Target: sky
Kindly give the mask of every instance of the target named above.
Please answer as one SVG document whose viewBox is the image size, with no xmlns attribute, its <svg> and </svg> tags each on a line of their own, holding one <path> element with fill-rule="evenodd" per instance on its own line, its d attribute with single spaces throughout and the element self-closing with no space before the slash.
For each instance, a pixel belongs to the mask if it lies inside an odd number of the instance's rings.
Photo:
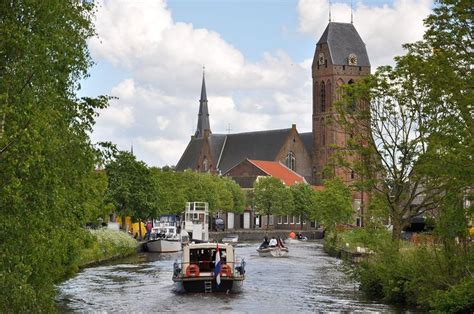
<svg viewBox="0 0 474 314">
<path fill-rule="evenodd" d="M 330 11 L 332 22 L 351 23 L 351 0 L 331 0 L 331 10 L 328 0 L 101 0 L 98 6 L 95 21 L 97 36 L 89 40 L 88 45 L 95 64 L 90 70 L 90 77 L 81 83 L 80 96 L 110 95 L 115 97 L 108 108 L 100 111 L 91 138 L 93 142 L 110 141 L 123 151 L 132 147 L 137 159 L 144 161 L 150 166 L 176 165 L 196 129 L 202 78 L 204 66 L 212 132 L 221 134 L 287 128 L 296 123 L 299 133 L 311 131 L 311 65 L 316 43 L 327 25 Z M 420 40 L 424 32 L 423 19 L 430 15 L 433 0 L 353 0 L 353 23 L 366 45 L 373 73 L 378 66 L 393 64 L 393 57 L 403 54 L 401 44 Z"/>
</svg>

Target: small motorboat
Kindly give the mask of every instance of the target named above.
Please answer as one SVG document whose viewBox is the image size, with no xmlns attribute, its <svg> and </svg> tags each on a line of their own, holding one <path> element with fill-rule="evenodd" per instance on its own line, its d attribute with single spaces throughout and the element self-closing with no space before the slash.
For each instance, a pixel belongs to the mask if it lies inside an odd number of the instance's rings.
<svg viewBox="0 0 474 314">
<path fill-rule="evenodd" d="M 284 247 L 276 246 L 274 247 L 270 247 L 258 248 L 257 251 L 261 257 L 288 257 L 289 251 L 287 247 Z"/>
<path fill-rule="evenodd" d="M 223 243 L 227 243 L 232 244 L 238 243 L 238 237 L 239 239 L 238 235 L 234 234 L 230 235 L 228 235 L 223 238 L 221 242 Z"/>
<path fill-rule="evenodd" d="M 241 291 L 245 277 L 245 261 L 237 259 L 233 246 L 228 244 L 208 243 L 191 243 L 183 248 L 181 262 L 175 261 L 172 279 L 175 284 L 175 289 L 179 292 L 219 292 L 232 293 Z"/>
<path fill-rule="evenodd" d="M 265 239 L 263 243 L 257 249 L 257 251 L 261 257 L 287 257 L 289 252 L 288 248 L 285 245 L 281 238 L 276 238 L 278 239 L 272 238 L 269 242 L 266 236 Z"/>
</svg>

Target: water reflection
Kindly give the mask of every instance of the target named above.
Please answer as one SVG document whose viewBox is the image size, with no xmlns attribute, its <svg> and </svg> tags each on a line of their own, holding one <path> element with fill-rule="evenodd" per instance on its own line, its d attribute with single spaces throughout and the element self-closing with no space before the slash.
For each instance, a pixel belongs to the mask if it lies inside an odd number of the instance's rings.
<svg viewBox="0 0 474 314">
<path fill-rule="evenodd" d="M 238 245 L 236 253 L 247 260 L 247 271 L 242 294 L 179 294 L 174 292 L 172 279 L 172 262 L 180 257 L 180 253 L 159 254 L 155 253 L 144 253 L 105 265 L 83 270 L 75 277 L 58 286 L 58 309 L 62 312 L 104 311 L 109 312 L 144 312 L 149 313 L 171 311 L 228 312 L 297 312 L 331 311 L 370 312 L 392 312 L 398 310 L 390 306 L 365 300 L 359 292 L 355 283 L 350 281 L 338 268 L 340 261 L 327 256 L 322 250 L 322 245 L 318 242 L 290 244 L 290 256 L 286 258 L 267 258 L 259 257 L 256 251 L 257 243 Z"/>
</svg>

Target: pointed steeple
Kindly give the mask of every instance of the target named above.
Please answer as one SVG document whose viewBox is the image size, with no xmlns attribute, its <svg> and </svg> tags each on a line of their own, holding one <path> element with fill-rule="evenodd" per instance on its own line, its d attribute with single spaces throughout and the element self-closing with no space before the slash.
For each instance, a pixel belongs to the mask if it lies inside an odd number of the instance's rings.
<svg viewBox="0 0 474 314">
<path fill-rule="evenodd" d="M 205 74 L 203 70 L 203 73 L 200 104 L 198 116 L 197 131 L 196 129 L 195 136 L 197 138 L 201 138 L 203 137 L 206 130 L 210 133 L 211 133 L 209 119 L 208 104 L 206 88 L 205 81 Z"/>
</svg>

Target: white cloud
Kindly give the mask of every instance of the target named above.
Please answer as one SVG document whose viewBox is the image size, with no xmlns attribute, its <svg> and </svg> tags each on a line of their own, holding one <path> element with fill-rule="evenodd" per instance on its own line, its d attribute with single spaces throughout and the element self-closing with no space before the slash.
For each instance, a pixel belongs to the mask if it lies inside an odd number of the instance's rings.
<svg viewBox="0 0 474 314">
<path fill-rule="evenodd" d="M 296 123 L 300 132 L 311 131 L 311 58 L 297 64 L 285 51 L 266 52 L 258 62 L 248 62 L 242 53 L 215 31 L 201 28 L 195 28 L 192 24 L 174 21 L 164 1 L 143 1 L 103 0 L 98 8 L 96 26 L 99 37 L 88 41 L 94 59 L 102 59 L 128 71 L 130 77 L 121 81 L 108 94 L 120 98 L 111 102 L 111 107 L 103 111 L 97 122 L 92 138 L 97 141 L 112 141 L 122 149 L 129 149 L 132 141 L 136 155 L 150 165 L 172 165 L 177 163 L 196 127 L 201 83 L 202 65 L 206 66 L 206 80 L 212 131 L 216 133 L 226 133 L 229 126 L 235 132 L 291 127 L 291 123 Z M 373 65 L 391 59 L 398 51 L 401 43 L 422 37 L 421 19 L 429 13 L 430 0 L 396 0 L 394 7 L 385 6 L 374 8 L 358 4 L 355 11 L 355 24 L 367 46 Z M 316 36 L 321 35 L 327 23 L 328 1 L 318 0 L 301 0 L 298 4 L 300 31 Z M 350 14 L 347 5 L 335 3 L 333 7 L 333 17 L 342 21 L 344 14 Z"/>
<path fill-rule="evenodd" d="M 432 5 L 432 0 L 395 0 L 393 5 L 388 5 L 370 6 L 364 3 L 371 3 L 368 1 L 359 1 L 354 7 L 354 24 L 363 40 L 366 44 L 368 53 L 371 61 L 372 70 L 381 65 L 392 64 L 394 56 L 403 54 L 402 44 L 416 41 L 421 39 L 424 32 L 424 28 L 422 20 L 429 15 Z M 300 0 L 298 5 L 299 19 L 299 27 L 300 31 L 319 36 L 323 33 L 328 21 L 329 4 L 328 0 Z M 332 21 L 337 22 L 350 22 L 350 6 L 347 2 L 341 3 L 333 1 L 331 8 Z"/>
</svg>

